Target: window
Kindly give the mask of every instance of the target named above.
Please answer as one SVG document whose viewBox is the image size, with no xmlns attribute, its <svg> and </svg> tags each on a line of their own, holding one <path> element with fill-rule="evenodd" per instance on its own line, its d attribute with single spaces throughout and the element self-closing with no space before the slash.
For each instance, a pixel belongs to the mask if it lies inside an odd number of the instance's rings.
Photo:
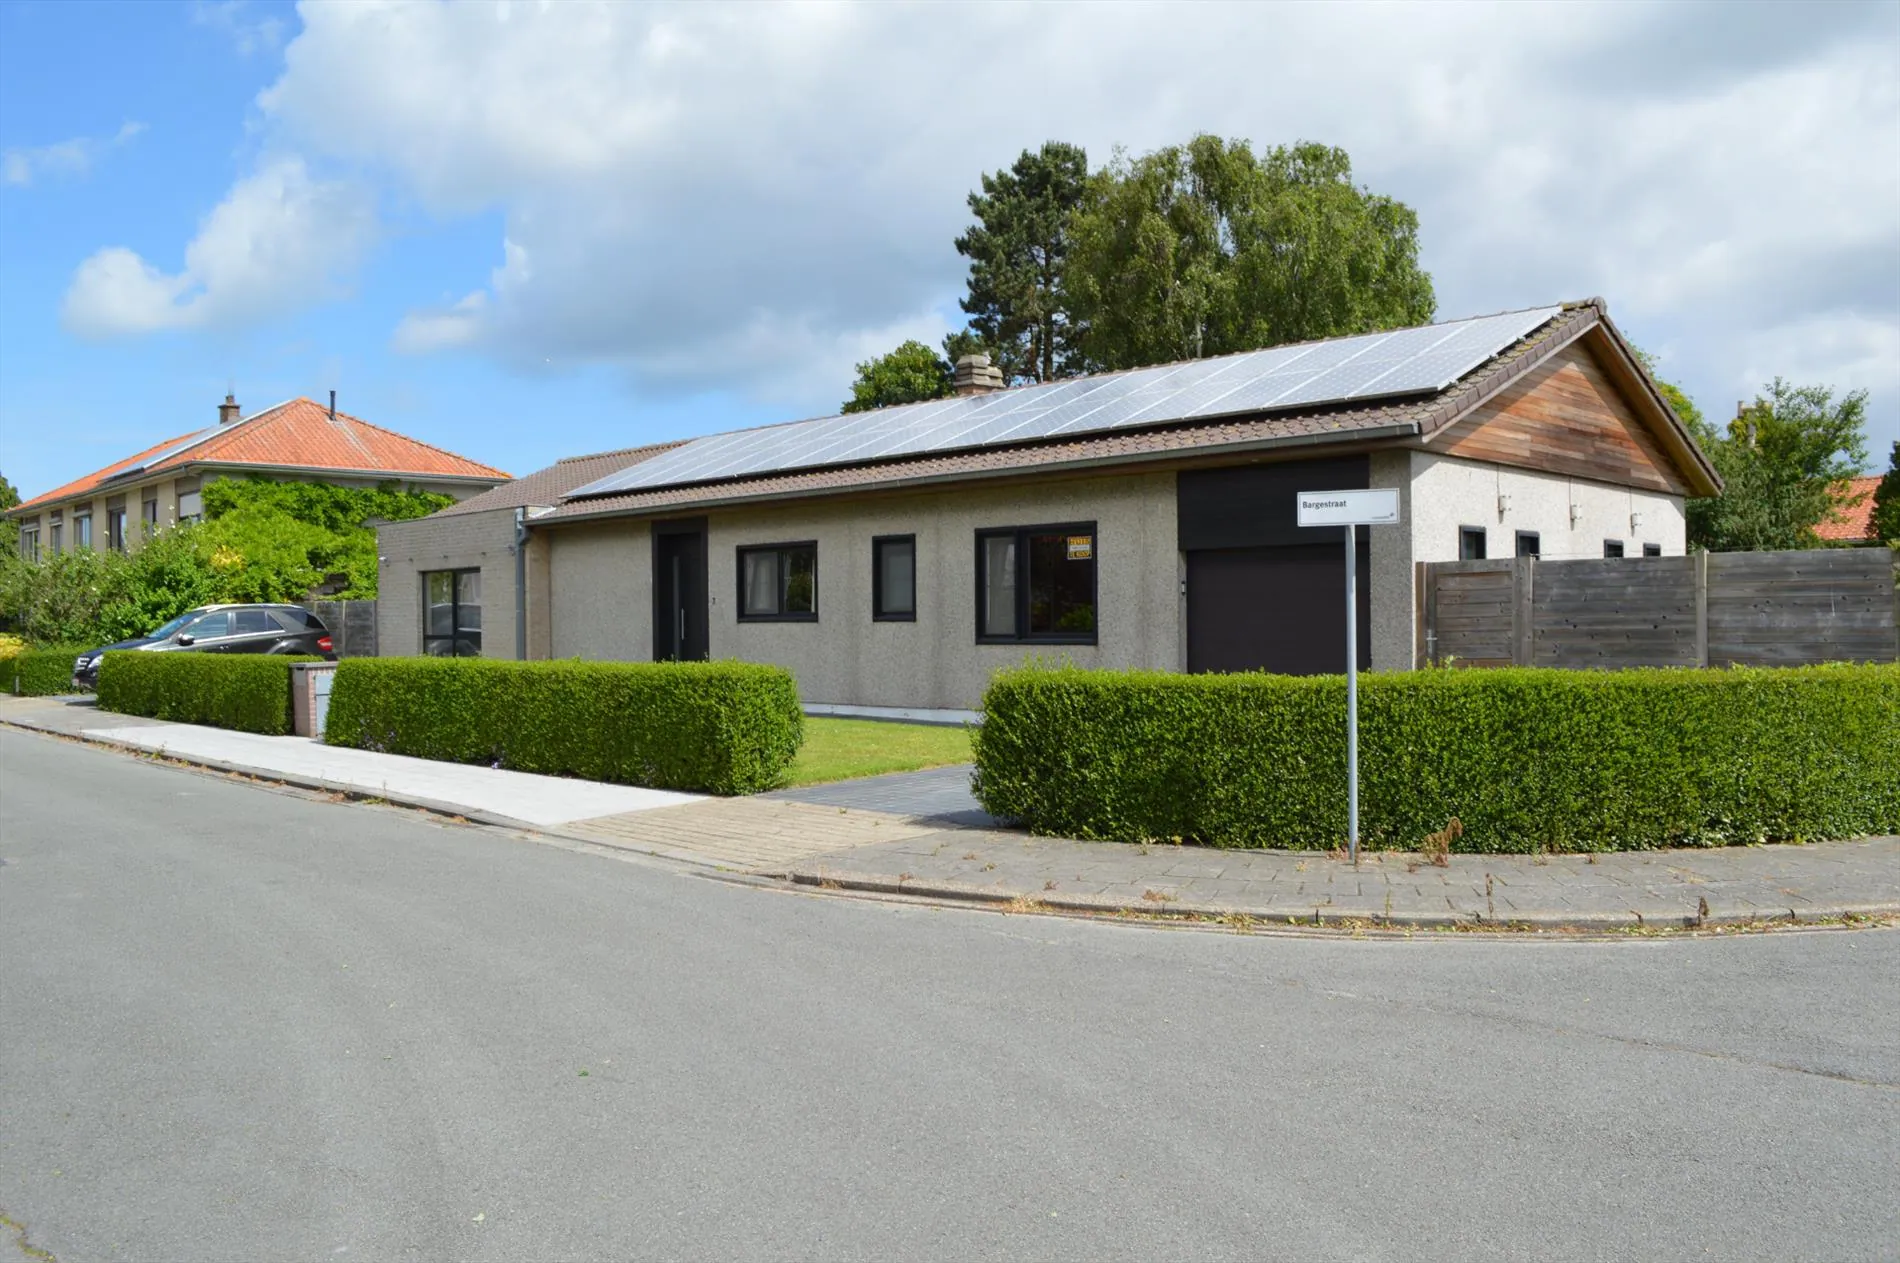
<svg viewBox="0 0 1900 1263">
<path fill-rule="evenodd" d="M 1459 532 L 1459 560 L 1481 560 L 1487 558 L 1487 535 L 1484 527 L 1460 527 Z"/>
<path fill-rule="evenodd" d="M 1540 535 L 1536 532 L 1518 531 L 1515 538 L 1515 552 L 1517 557 L 1530 557 L 1535 558 L 1540 556 Z"/>
<path fill-rule="evenodd" d="M 1624 543 L 1619 540 L 1605 540 L 1603 547 L 1603 557 L 1608 558 L 1622 558 L 1625 554 Z"/>
<path fill-rule="evenodd" d="M 464 570 L 424 572 L 422 576 L 425 608 L 424 633 L 424 653 L 430 656 L 481 657 L 481 573 L 479 569 Z"/>
<path fill-rule="evenodd" d="M 22 528 L 19 539 L 20 553 L 23 558 L 31 563 L 39 560 L 39 526 L 35 524 Z"/>
<path fill-rule="evenodd" d="M 813 621 L 817 619 L 816 596 L 816 543 L 808 542 L 738 548 L 739 615 L 740 621 Z"/>
<path fill-rule="evenodd" d="M 872 542 L 873 560 L 873 618 L 879 621 L 915 621 L 915 535 L 875 537 Z"/>
<path fill-rule="evenodd" d="M 92 546 L 91 517 L 90 512 L 75 514 L 73 520 L 73 541 L 75 550 L 88 549 Z"/>
<path fill-rule="evenodd" d="M 63 528 L 61 512 L 55 511 L 50 516 L 49 550 L 50 554 L 60 554 L 63 550 Z"/>
<path fill-rule="evenodd" d="M 142 514 L 141 519 L 148 535 L 156 530 L 158 521 L 158 501 L 154 499 L 145 499 L 142 503 Z"/>
<path fill-rule="evenodd" d="M 1079 524 L 979 531 L 977 535 L 977 640 L 990 642 L 1031 640 L 1087 644 L 1096 643 L 1096 524 Z"/>
<path fill-rule="evenodd" d="M 260 635 L 278 630 L 266 611 L 262 609 L 250 608 L 233 611 L 233 635 Z"/>
<path fill-rule="evenodd" d="M 124 552 L 126 544 L 125 528 L 126 522 L 126 510 L 121 508 L 107 510 L 107 543 L 110 550 L 117 552 Z"/>
<path fill-rule="evenodd" d="M 195 642 L 224 637 L 230 634 L 230 613 L 226 611 L 216 611 L 205 615 L 184 629 L 184 634 L 190 635 Z"/>
<path fill-rule="evenodd" d="M 1655 543 L 1645 543 L 1642 547 L 1642 555 L 1645 557 L 1662 557 L 1662 545 Z"/>
<path fill-rule="evenodd" d="M 180 524 L 199 521 L 203 517 L 202 494 L 199 490 L 181 491 L 178 497 L 178 520 Z"/>
</svg>

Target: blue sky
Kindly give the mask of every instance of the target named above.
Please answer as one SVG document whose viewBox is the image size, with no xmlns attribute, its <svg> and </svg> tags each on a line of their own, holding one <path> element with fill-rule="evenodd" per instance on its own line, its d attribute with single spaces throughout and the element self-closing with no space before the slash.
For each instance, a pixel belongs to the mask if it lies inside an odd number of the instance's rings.
<svg viewBox="0 0 1900 1263">
<path fill-rule="evenodd" d="M 1084 143 L 1098 164 L 1119 144 L 1138 151 L 1208 130 L 1265 145 L 1317 138 L 1348 148 L 1360 180 L 1416 206 L 1443 318 L 1603 294 L 1620 324 L 1715 416 L 1774 374 L 1871 391 L 1877 459 L 1900 433 L 1900 25 L 1892 6 L 1150 7 L 391 5 L 0 3 L 0 470 L 29 495 L 209 419 L 228 385 L 248 409 L 333 388 L 352 413 L 521 474 L 559 456 L 829 411 L 845 395 L 853 363 L 913 335 L 935 342 L 954 322 L 963 269 L 951 245 L 977 177 L 1050 136 Z"/>
</svg>

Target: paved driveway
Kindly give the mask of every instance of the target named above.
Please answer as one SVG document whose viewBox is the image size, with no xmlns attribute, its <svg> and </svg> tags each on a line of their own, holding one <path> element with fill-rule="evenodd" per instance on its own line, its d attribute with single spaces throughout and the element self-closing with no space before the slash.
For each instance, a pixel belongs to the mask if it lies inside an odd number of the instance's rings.
<svg viewBox="0 0 1900 1263">
<path fill-rule="evenodd" d="M 973 765 L 965 764 L 905 773 L 898 773 L 824 785 L 776 791 L 759 797 L 913 817 L 944 826 L 995 828 L 1000 822 L 983 810 L 969 788 Z"/>
</svg>

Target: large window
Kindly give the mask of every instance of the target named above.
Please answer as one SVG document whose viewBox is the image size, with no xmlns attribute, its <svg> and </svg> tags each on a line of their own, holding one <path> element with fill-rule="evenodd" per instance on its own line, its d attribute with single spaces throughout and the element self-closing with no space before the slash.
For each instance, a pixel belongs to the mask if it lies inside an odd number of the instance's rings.
<svg viewBox="0 0 1900 1263">
<path fill-rule="evenodd" d="M 1467 527 L 1459 528 L 1459 560 L 1480 560 L 1487 558 L 1487 533 L 1484 527 Z"/>
<path fill-rule="evenodd" d="M 156 531 L 158 523 L 158 501 L 154 498 L 142 500 L 142 521 L 147 538 Z"/>
<path fill-rule="evenodd" d="M 481 573 L 478 568 L 449 571 L 424 572 L 422 576 L 425 612 L 424 629 L 424 653 L 430 656 L 481 657 Z"/>
<path fill-rule="evenodd" d="M 55 511 L 50 514 L 49 525 L 49 552 L 53 555 L 60 554 L 63 550 L 63 520 L 61 511 Z"/>
<path fill-rule="evenodd" d="M 739 590 L 739 617 L 741 621 L 815 621 L 817 617 L 816 543 L 804 542 L 741 548 L 737 549 Z"/>
<path fill-rule="evenodd" d="M 124 552 L 126 545 L 126 510 L 121 507 L 107 510 L 107 543 L 110 550 L 117 552 Z"/>
<path fill-rule="evenodd" d="M 188 491 L 181 491 L 178 496 L 178 522 L 182 524 L 199 521 L 203 517 L 202 492 L 196 489 Z"/>
<path fill-rule="evenodd" d="M 21 528 L 19 539 L 19 548 L 21 556 L 29 562 L 37 562 L 39 558 L 39 541 L 40 529 L 37 523 Z"/>
<path fill-rule="evenodd" d="M 73 520 L 73 544 L 75 550 L 92 548 L 92 525 L 90 512 L 75 513 Z"/>
<path fill-rule="evenodd" d="M 915 535 L 877 537 L 873 539 L 873 617 L 879 621 L 915 621 L 916 613 Z"/>
<path fill-rule="evenodd" d="M 1094 522 L 1077 524 L 979 531 L 977 535 L 977 639 L 981 642 L 1036 641 L 1095 644 L 1097 632 L 1096 554 L 1097 538 Z"/>
</svg>

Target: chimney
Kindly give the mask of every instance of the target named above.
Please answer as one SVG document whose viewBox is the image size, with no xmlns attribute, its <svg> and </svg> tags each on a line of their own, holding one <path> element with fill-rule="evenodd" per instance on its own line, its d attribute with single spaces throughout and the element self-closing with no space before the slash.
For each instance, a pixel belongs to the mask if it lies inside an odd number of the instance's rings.
<svg viewBox="0 0 1900 1263">
<path fill-rule="evenodd" d="M 337 420 L 336 407 L 336 391 L 333 389 L 329 391 L 329 397 L 328 418 L 333 423 Z"/>
<path fill-rule="evenodd" d="M 953 385 L 956 396 L 973 396 L 1004 389 L 1004 384 L 1000 369 L 993 366 L 986 354 L 973 354 L 960 357 L 956 363 L 953 375 Z"/>
<path fill-rule="evenodd" d="M 232 393 L 227 393 L 225 399 L 218 409 L 218 420 L 220 425 L 228 425 L 240 421 L 240 408 Z"/>
</svg>

